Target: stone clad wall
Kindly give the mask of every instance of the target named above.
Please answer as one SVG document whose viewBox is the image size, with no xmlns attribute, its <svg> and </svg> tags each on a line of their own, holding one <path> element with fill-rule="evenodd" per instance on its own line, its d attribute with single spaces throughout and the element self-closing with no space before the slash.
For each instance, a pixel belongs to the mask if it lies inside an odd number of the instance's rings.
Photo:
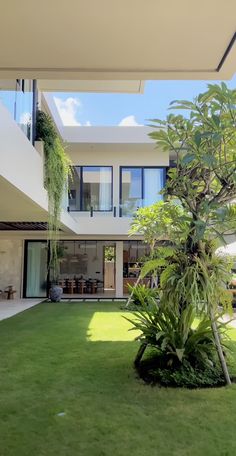
<svg viewBox="0 0 236 456">
<path fill-rule="evenodd" d="M 4 240 L 6 239 L 0 239 L 0 290 L 4 290 L 8 285 L 12 285 L 16 291 L 14 298 L 20 298 L 21 296 L 22 265 L 23 251 L 23 241 L 18 239 Z"/>
</svg>

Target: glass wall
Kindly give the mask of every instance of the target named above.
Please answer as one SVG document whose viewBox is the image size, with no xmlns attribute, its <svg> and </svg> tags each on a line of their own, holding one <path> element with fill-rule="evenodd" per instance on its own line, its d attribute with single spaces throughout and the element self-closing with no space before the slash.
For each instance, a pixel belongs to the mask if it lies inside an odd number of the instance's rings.
<svg viewBox="0 0 236 456">
<path fill-rule="evenodd" d="M 143 262 L 145 256 L 149 255 L 150 251 L 149 247 L 141 241 L 124 241 L 123 246 L 123 293 L 128 295 L 129 291 L 129 286 L 134 286 L 140 274 L 141 269 Z M 149 277 L 147 277 L 140 282 L 147 285 L 151 282 L 150 281 Z"/>
<path fill-rule="evenodd" d="M 63 293 L 71 295 L 78 294 L 89 294 L 106 293 L 106 291 L 115 291 L 115 243 L 111 241 L 77 241 L 60 241 L 59 244 L 60 263 L 59 272 L 59 284 L 63 289 Z"/>
<path fill-rule="evenodd" d="M 123 278 L 137 278 L 139 275 L 144 257 L 148 255 L 150 251 L 149 247 L 141 241 L 123 241 Z"/>
<path fill-rule="evenodd" d="M 33 81 L 31 80 L 18 79 L 14 81 L 0 80 L 0 100 L 6 107 L 12 115 L 13 118 L 17 123 L 21 129 L 31 142 L 33 141 L 33 127 L 32 123 L 33 115 Z"/>
<path fill-rule="evenodd" d="M 26 279 L 25 288 L 25 296 L 30 298 L 33 297 L 46 297 L 47 293 L 47 269 L 48 250 L 46 241 L 28 241 L 26 244 L 26 268 L 25 281 Z"/>
<path fill-rule="evenodd" d="M 72 174 L 72 178 L 69 184 L 69 207 L 71 211 L 90 211 L 91 207 L 95 211 L 112 211 L 112 167 L 108 166 L 100 167 L 102 166 L 86 166 L 82 167 L 76 166 Z"/>
<path fill-rule="evenodd" d="M 150 205 L 157 201 L 162 199 L 162 195 L 159 193 L 162 189 L 164 185 L 165 173 L 165 168 L 145 167 L 121 167 L 121 215 L 126 216 L 132 215 L 137 209 L 137 208 Z"/>
</svg>

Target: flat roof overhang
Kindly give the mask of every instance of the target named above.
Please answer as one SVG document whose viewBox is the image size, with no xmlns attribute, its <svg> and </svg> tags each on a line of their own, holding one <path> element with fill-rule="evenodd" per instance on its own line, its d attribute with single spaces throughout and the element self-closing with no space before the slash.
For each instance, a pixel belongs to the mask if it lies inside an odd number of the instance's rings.
<svg viewBox="0 0 236 456">
<path fill-rule="evenodd" d="M 1 16 L 0 43 L 7 43 L 0 48 L 0 79 L 33 78 L 46 81 L 42 84 L 42 90 L 62 90 L 59 83 L 54 87 L 48 81 L 109 81 L 138 81 L 154 79 L 165 80 L 186 79 L 211 80 L 232 78 L 236 68 L 236 55 L 235 28 L 236 6 L 235 0 L 207 0 L 190 1 L 186 0 L 173 1 L 155 0 L 124 0 L 116 1 L 105 0 L 85 2 L 84 0 L 68 0 L 64 2 L 56 0 L 41 0 L 37 9 L 35 2 L 10 0 L 4 6 Z M 66 91 L 70 90 L 68 82 Z"/>
<path fill-rule="evenodd" d="M 37 203 L 0 175 L 0 215 L 1 219 L 0 222 L 13 223 L 12 227 L 17 224 L 28 222 L 36 226 L 38 224 L 47 224 L 48 220 L 48 210 Z M 68 233 L 77 233 L 77 227 L 75 222 L 67 212 L 62 212 L 61 219 L 61 230 Z M 20 228 L 15 227 L 16 230 Z"/>
</svg>

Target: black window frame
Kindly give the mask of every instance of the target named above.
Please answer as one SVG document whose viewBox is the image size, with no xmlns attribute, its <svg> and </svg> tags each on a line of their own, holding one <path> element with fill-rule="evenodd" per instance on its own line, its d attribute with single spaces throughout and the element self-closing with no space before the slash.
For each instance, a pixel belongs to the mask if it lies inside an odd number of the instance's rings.
<svg viewBox="0 0 236 456">
<path fill-rule="evenodd" d="M 73 171 L 75 168 L 79 168 L 79 176 L 80 180 L 79 187 L 80 192 L 79 199 L 79 203 L 80 209 L 71 209 L 69 204 L 69 200 L 68 198 L 68 203 L 69 211 L 72 212 L 91 212 L 92 208 L 93 212 L 112 212 L 113 210 L 113 166 L 111 165 L 92 165 L 88 164 L 90 165 L 74 165 L 70 168 L 72 168 L 72 177 L 73 175 Z M 111 202 L 110 209 L 105 209 L 107 210 L 101 209 L 94 209 L 91 205 L 90 209 L 84 209 L 83 206 L 83 168 L 110 168 L 111 172 Z M 70 191 L 70 189 L 68 189 L 68 194 Z M 69 199 L 69 194 L 68 197 Z"/>
<path fill-rule="evenodd" d="M 147 169 L 159 169 L 163 170 L 163 189 L 165 185 L 167 177 L 167 171 L 168 167 L 166 166 L 155 166 L 151 165 L 145 166 L 146 165 L 142 166 L 134 165 L 136 166 L 128 165 L 123 165 L 118 168 L 120 168 L 119 175 L 119 204 L 120 208 L 119 212 L 119 216 L 122 217 L 122 173 L 123 169 L 141 169 L 141 199 L 144 200 L 144 170 Z M 132 217 L 132 215 L 129 216 Z"/>
</svg>

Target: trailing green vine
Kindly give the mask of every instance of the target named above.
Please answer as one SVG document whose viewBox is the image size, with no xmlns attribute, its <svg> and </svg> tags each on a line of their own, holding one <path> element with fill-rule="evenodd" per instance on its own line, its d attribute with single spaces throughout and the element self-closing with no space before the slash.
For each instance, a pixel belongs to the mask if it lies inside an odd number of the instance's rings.
<svg viewBox="0 0 236 456">
<path fill-rule="evenodd" d="M 70 161 L 66 154 L 63 146 L 55 127 L 52 119 L 49 115 L 39 109 L 37 112 L 36 125 L 36 140 L 40 140 L 44 142 L 45 168 L 45 177 L 44 184 L 48 194 L 48 238 L 50 249 L 50 262 L 49 266 L 52 274 L 52 280 L 56 281 L 58 274 L 59 265 L 58 258 L 58 243 L 60 227 L 60 218 L 63 198 L 68 184 L 68 176 L 70 173 Z"/>
</svg>

